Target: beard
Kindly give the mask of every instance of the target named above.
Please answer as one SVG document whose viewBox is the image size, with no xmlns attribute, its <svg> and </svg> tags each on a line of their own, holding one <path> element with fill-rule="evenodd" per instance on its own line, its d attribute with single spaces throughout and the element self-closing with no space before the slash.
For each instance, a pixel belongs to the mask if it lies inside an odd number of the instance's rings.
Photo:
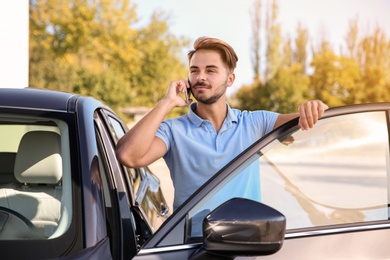
<svg viewBox="0 0 390 260">
<path fill-rule="evenodd" d="M 205 97 L 204 95 L 200 95 L 194 96 L 198 102 L 208 105 L 214 104 L 217 101 L 226 93 L 227 85 L 227 80 L 217 88 L 215 93 L 210 97 Z M 193 88 L 195 88 L 197 86 L 204 86 L 210 88 L 212 88 L 211 85 L 208 85 L 202 82 L 200 82 L 195 84 L 194 84 Z"/>
</svg>

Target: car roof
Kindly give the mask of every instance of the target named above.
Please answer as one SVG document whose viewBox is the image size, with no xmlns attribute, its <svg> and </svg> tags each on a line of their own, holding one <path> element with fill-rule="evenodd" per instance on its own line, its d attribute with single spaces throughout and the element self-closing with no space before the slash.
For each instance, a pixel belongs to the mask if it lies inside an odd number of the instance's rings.
<svg viewBox="0 0 390 260">
<path fill-rule="evenodd" d="M 74 94 L 56 91 L 39 89 L 29 88 L 0 88 L 0 108 L 4 107 L 11 108 L 38 109 L 60 111 L 68 112 L 74 109 L 75 101 L 81 96 Z"/>
</svg>

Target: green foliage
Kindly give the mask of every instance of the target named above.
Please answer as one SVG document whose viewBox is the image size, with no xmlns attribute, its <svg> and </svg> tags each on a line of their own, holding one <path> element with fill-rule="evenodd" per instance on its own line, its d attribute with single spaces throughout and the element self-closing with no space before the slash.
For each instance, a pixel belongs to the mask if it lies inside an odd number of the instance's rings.
<svg viewBox="0 0 390 260">
<path fill-rule="evenodd" d="M 281 27 L 278 21 L 278 10 L 279 8 L 276 0 L 273 0 L 270 9 L 267 13 L 266 22 L 266 34 L 267 40 L 266 57 L 265 80 L 269 80 L 275 75 L 282 64 L 282 60 L 280 50 L 280 46 L 282 41 L 281 34 Z"/>
<path fill-rule="evenodd" d="M 358 34 L 357 21 L 350 22 L 350 29 L 347 34 L 346 41 L 348 50 L 347 54 L 336 55 L 325 40 L 321 43 L 321 47 L 317 53 L 313 57 L 311 65 L 314 69 L 314 73 L 311 77 L 311 85 L 313 98 L 317 98 L 326 102 L 331 106 L 336 106 L 361 103 L 374 102 L 382 102 L 390 100 L 390 46 L 386 36 L 380 28 L 376 28 L 373 34 L 365 36 L 358 42 Z"/>
<path fill-rule="evenodd" d="M 264 80 L 260 82 L 259 77 L 255 77 L 255 82 L 238 90 L 232 98 L 238 108 L 251 110 L 260 109 L 271 110 L 286 113 L 296 112 L 298 105 L 309 99 L 320 99 L 331 107 L 358 103 L 390 101 L 390 41 L 381 28 L 377 27 L 372 34 L 359 35 L 358 19 L 351 20 L 345 39 L 346 51 L 336 54 L 328 40 L 323 36 L 318 45 L 312 47 L 311 56 L 307 51 L 310 37 L 306 28 L 298 24 L 295 40 L 288 37 L 282 40 L 280 32 L 281 28 L 277 21 L 278 13 L 277 1 L 273 0 L 271 7 L 267 12 L 265 31 L 267 42 L 267 46 L 264 55 L 266 59 Z M 259 24 L 254 23 L 255 36 L 260 34 Z M 253 55 L 258 54 L 259 49 L 253 49 Z M 254 62 L 254 70 L 259 69 Z M 256 18 L 260 14 L 252 14 Z M 312 57 L 311 61 L 307 61 L 308 57 Z M 290 42 L 296 43 L 293 47 Z M 256 4 L 261 7 L 261 2 Z M 311 68 L 306 68 L 309 63 Z M 259 7 L 256 11 L 262 11 Z"/>
<path fill-rule="evenodd" d="M 137 21 L 136 7 L 127 0 L 102 0 L 98 1 L 78 0 L 30 0 L 30 87 L 50 89 L 78 93 L 85 95 L 91 95 L 102 100 L 109 105 L 116 109 L 126 106 L 152 106 L 164 95 L 170 80 L 186 76 L 185 66 L 179 57 L 180 49 L 189 44 L 187 40 L 178 38 L 169 32 L 168 17 L 162 13 L 154 14 L 150 23 L 142 28 L 136 28 Z"/>
<path fill-rule="evenodd" d="M 30 87 L 59 90 L 97 97 L 118 111 L 120 107 L 135 106 L 154 106 L 165 94 L 171 80 L 187 76 L 186 61 L 182 60 L 183 49 L 189 46 L 189 40 L 173 35 L 169 29 L 169 15 L 158 11 L 152 15 L 148 24 L 143 27 L 137 26 L 138 20 L 135 5 L 129 0 L 30 0 Z M 254 75 L 254 83 L 241 87 L 231 99 L 237 103 L 238 108 L 251 110 L 258 109 L 272 110 L 284 113 L 296 112 L 298 105 L 308 99 L 320 99 L 332 106 L 370 102 L 390 101 L 390 40 L 378 26 L 372 33 L 361 35 L 357 18 L 351 21 L 345 39 L 346 49 L 337 54 L 325 37 L 308 53 L 310 37 L 306 28 L 298 24 L 295 39 L 289 37 L 283 38 L 281 33 L 282 29 L 278 19 L 278 0 L 273 0 L 267 8 L 264 29 L 261 22 L 263 8 L 260 0 L 255 0 L 252 12 L 253 34 L 251 53 Z M 186 112 L 187 108 L 173 110 L 170 116 L 177 116 Z M 261 42 L 264 34 L 266 35 L 266 43 Z"/>
<path fill-rule="evenodd" d="M 251 61 L 253 69 L 254 77 L 254 81 L 256 82 L 260 82 L 261 80 L 261 45 L 261 17 L 262 7 L 261 0 L 254 0 L 253 7 L 251 11 L 252 30 L 251 51 Z"/>
<path fill-rule="evenodd" d="M 309 38 L 308 30 L 300 23 L 299 22 L 297 29 L 297 36 L 295 40 L 295 50 L 293 54 L 293 61 L 298 63 L 301 64 L 303 73 L 306 73 L 307 67 L 306 69 L 307 58 L 308 54 L 307 53 L 308 38 Z"/>
<path fill-rule="evenodd" d="M 96 73 L 84 67 L 85 68 L 80 68 L 77 72 L 77 78 L 78 80 L 74 82 L 73 91 L 80 94 L 85 95 L 92 96 L 103 101 L 108 104 L 114 109 L 118 109 L 125 104 L 129 103 L 130 93 L 130 88 L 128 85 L 128 83 L 121 73 L 110 70 L 104 71 L 101 73 Z"/>
<path fill-rule="evenodd" d="M 169 33 L 167 21 L 168 19 L 163 12 L 153 13 L 151 20 L 150 25 L 140 30 L 140 36 L 138 39 L 137 46 L 140 53 L 140 58 L 137 63 L 139 74 L 134 74 L 131 80 L 133 86 L 136 86 L 132 94 L 134 102 L 132 104 L 139 106 L 154 106 L 165 94 L 171 80 L 181 78 L 185 78 L 187 74 L 187 68 L 178 56 L 181 52 L 181 48 L 189 44 L 188 40 L 175 37 Z"/>
<path fill-rule="evenodd" d="M 333 51 L 328 50 L 314 56 L 311 65 L 314 69 L 314 73 L 310 78 L 310 84 L 312 91 L 312 98 L 321 99 L 330 106 L 338 106 L 346 104 L 350 104 L 359 103 L 360 101 L 359 93 L 356 89 L 360 86 L 361 78 L 358 64 L 350 58 L 337 56 Z"/>
<path fill-rule="evenodd" d="M 381 102 L 390 100 L 390 41 L 382 30 L 378 26 L 374 31 L 372 35 L 367 35 L 358 43 L 356 60 L 359 64 L 361 71 L 364 95 L 362 95 L 361 102 Z"/>
<path fill-rule="evenodd" d="M 254 84 L 250 86 L 244 86 L 236 93 L 235 98 L 238 103 L 239 108 L 247 110 L 266 110 L 277 111 L 281 113 L 289 113 L 297 111 L 298 105 L 307 100 L 309 81 L 309 77 L 303 74 L 301 64 L 296 63 L 291 66 L 279 69 L 275 76 L 270 80 L 264 84 L 260 83 Z"/>
</svg>

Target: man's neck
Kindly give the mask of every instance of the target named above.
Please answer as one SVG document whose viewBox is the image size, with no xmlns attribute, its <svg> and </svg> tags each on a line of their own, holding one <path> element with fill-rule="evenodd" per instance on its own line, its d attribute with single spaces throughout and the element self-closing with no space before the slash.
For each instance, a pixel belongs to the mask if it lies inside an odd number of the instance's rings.
<svg viewBox="0 0 390 260">
<path fill-rule="evenodd" d="M 197 104 L 196 114 L 201 118 L 205 120 L 209 120 L 213 125 L 217 133 L 219 131 L 227 115 L 227 108 L 226 101 L 220 102 L 216 102 L 210 105 L 201 103 L 199 101 Z"/>
</svg>

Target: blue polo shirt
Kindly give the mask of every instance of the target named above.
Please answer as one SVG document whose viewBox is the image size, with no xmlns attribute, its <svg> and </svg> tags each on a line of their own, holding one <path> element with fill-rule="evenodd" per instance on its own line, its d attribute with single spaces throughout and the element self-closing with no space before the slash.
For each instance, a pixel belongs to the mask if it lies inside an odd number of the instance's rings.
<svg viewBox="0 0 390 260">
<path fill-rule="evenodd" d="M 192 103 L 190 107 L 189 111 L 186 115 L 176 118 L 168 119 L 162 122 L 156 134 L 161 139 L 165 142 L 167 149 L 167 153 L 163 156 L 169 169 L 175 190 L 174 197 L 174 210 L 178 207 L 203 184 L 229 162 L 245 149 L 272 130 L 279 114 L 274 112 L 266 111 L 241 111 L 237 109 L 233 109 L 227 104 L 228 111 L 227 116 L 219 132 L 216 131 L 210 121 L 201 119 L 194 111 L 196 111 L 196 103 Z"/>
</svg>

